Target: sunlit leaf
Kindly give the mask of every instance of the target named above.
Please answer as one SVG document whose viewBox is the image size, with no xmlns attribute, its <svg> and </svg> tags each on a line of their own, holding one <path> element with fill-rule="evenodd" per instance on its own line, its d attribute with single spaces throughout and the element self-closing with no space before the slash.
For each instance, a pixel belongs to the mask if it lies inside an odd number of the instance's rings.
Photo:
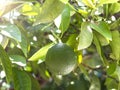
<svg viewBox="0 0 120 90">
<path fill-rule="evenodd" d="M 6 47 L 9 41 L 8 37 L 5 36 L 0 34 L 0 43 L 3 48 L 7 48 Z"/>
<path fill-rule="evenodd" d="M 53 21 L 58 15 L 59 17 L 59 15 L 63 10 L 65 6 L 65 3 L 64 3 L 59 0 L 49 0 L 51 1 L 47 0 L 46 0 L 41 9 L 40 12 L 39 16 L 37 18 L 37 22 L 36 20 L 35 24 L 42 23 L 47 23 Z"/>
<path fill-rule="evenodd" d="M 69 0 L 59 0 L 62 2 L 66 4 Z"/>
<path fill-rule="evenodd" d="M 84 10 L 80 9 L 78 11 L 82 16 L 87 17 L 88 16 L 88 12 Z"/>
<path fill-rule="evenodd" d="M 116 13 L 120 11 L 120 3 L 113 3 L 110 7 L 110 13 L 112 14 Z"/>
<path fill-rule="evenodd" d="M 99 5 L 107 4 L 111 3 L 115 3 L 120 0 L 100 0 Z"/>
<path fill-rule="evenodd" d="M 20 66 L 26 66 L 26 61 L 25 57 L 18 55 L 10 55 L 10 59 L 12 62 L 13 63 L 14 63 Z"/>
<path fill-rule="evenodd" d="M 95 8 L 95 6 L 92 1 L 93 0 L 82 0 L 83 3 L 89 7 L 94 8 Z"/>
<path fill-rule="evenodd" d="M 112 40 L 112 36 L 108 26 L 105 22 L 102 21 L 97 24 L 95 23 L 91 23 L 90 27 L 91 25 L 91 29 L 92 28 L 98 32 L 106 38 L 110 40 Z"/>
<path fill-rule="evenodd" d="M 3 24 L 5 25 L 0 25 L 0 33 L 8 37 L 15 39 L 17 41 L 21 42 L 21 32 L 20 32 L 18 27 L 16 25 L 12 24 Z"/>
<path fill-rule="evenodd" d="M 7 54 L 1 45 L 0 46 L 0 58 L 2 65 L 3 68 L 5 72 L 7 81 L 10 82 L 12 79 L 12 66 L 9 58 Z"/>
<path fill-rule="evenodd" d="M 92 42 L 93 38 L 93 34 L 91 29 L 89 25 L 89 22 L 84 22 L 83 24 L 82 22 L 81 31 L 81 32 L 79 36 L 79 41 L 78 50 L 84 49 L 90 46 Z"/>
<path fill-rule="evenodd" d="M 26 3 L 22 6 L 22 7 L 20 11 L 20 13 L 22 13 L 24 15 L 31 16 L 35 16 L 39 14 L 39 10 L 40 6 L 37 2 L 34 6 L 34 4 Z M 37 5 L 36 6 L 36 4 L 37 4 Z"/>
<path fill-rule="evenodd" d="M 31 61 L 35 61 L 38 60 L 46 55 L 47 52 L 50 47 L 53 46 L 53 42 L 52 44 L 49 44 L 41 48 L 27 60 Z"/>
<path fill-rule="evenodd" d="M 10 1 L 6 1 L 2 0 L 5 1 L 1 4 L 0 5 L 0 17 L 14 9 L 22 4 L 24 2 L 19 1 L 15 2 Z"/>
</svg>

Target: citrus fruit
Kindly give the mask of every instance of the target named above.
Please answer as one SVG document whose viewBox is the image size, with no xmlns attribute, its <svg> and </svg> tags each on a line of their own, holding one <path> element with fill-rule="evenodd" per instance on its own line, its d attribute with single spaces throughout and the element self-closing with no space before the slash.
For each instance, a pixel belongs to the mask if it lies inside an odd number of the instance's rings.
<svg viewBox="0 0 120 90">
<path fill-rule="evenodd" d="M 72 70 L 73 72 L 73 70 L 75 67 L 77 63 L 77 57 L 73 49 L 64 43 L 59 43 L 55 45 L 49 49 L 46 55 L 46 59 L 45 62 L 50 72 L 51 72 L 58 75 L 64 75 L 69 74 Z"/>
</svg>

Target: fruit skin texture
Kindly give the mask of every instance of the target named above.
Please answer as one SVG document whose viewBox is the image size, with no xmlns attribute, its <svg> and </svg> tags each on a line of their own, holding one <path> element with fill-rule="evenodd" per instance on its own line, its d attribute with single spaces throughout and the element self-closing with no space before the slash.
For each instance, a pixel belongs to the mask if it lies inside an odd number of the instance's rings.
<svg viewBox="0 0 120 90">
<path fill-rule="evenodd" d="M 73 72 L 73 70 L 77 64 L 77 57 L 73 49 L 67 45 L 63 43 L 59 43 L 55 45 L 49 49 L 46 55 L 46 59 L 45 62 L 47 66 L 50 71 L 51 72 L 57 75 L 64 75 L 69 74 L 72 70 Z"/>
</svg>

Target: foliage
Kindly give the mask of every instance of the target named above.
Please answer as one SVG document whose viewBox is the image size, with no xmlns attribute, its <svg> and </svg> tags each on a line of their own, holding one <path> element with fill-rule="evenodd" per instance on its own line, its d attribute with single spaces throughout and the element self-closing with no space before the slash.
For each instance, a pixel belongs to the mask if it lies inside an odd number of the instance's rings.
<svg viewBox="0 0 120 90">
<path fill-rule="evenodd" d="M 0 2 L 0 90 L 61 90 L 119 90 L 120 88 L 120 17 L 120 0 L 2 0 Z M 70 74 L 64 75 L 57 75 L 52 73 L 46 65 L 45 60 L 47 51 L 55 44 L 60 42 L 65 43 L 73 49 L 76 54 L 78 58 L 77 66 Z"/>
</svg>

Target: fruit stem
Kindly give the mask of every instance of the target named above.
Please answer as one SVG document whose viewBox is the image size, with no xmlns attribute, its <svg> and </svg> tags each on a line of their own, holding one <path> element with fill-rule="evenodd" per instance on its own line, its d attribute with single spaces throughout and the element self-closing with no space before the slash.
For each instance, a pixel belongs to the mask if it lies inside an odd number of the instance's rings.
<svg viewBox="0 0 120 90">
<path fill-rule="evenodd" d="M 47 25 L 41 29 L 43 31 L 52 25 L 54 23 L 51 23 Z"/>
<path fill-rule="evenodd" d="M 55 32 L 51 30 L 51 32 L 53 35 L 58 41 L 60 44 L 62 42 L 60 38 L 61 37 L 59 37 L 54 33 Z"/>
</svg>

